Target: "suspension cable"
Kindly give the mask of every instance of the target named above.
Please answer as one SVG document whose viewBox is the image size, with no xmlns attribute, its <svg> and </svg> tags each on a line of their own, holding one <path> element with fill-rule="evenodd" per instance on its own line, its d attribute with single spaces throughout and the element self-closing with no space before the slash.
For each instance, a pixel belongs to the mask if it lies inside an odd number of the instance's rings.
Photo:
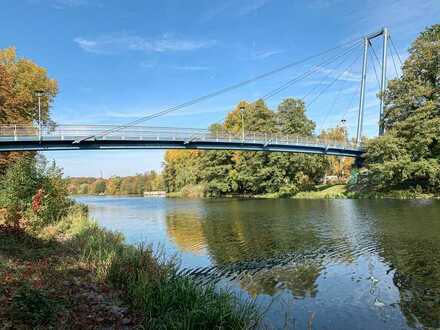
<svg viewBox="0 0 440 330">
<path fill-rule="evenodd" d="M 398 51 L 394 43 L 392 37 L 391 39 L 391 35 L 389 38 L 391 42 L 392 47 L 393 47 L 395 52 L 397 56 L 401 66 L 403 65 L 403 61 L 402 61 Z"/>
<path fill-rule="evenodd" d="M 326 50 L 314 55 L 308 57 L 301 60 L 295 61 L 283 66 L 262 74 L 216 91 L 180 104 L 140 118 L 127 123 L 94 135 L 89 136 L 75 141 L 75 144 L 98 136 L 102 137 L 112 133 L 123 129 L 164 115 L 190 106 L 236 89 L 273 75 L 300 64 L 310 61 L 310 60 L 321 56 L 351 44 L 350 48 L 359 43 L 359 39 L 355 39 Z"/>
<path fill-rule="evenodd" d="M 356 57 L 349 65 L 346 69 L 341 72 L 332 82 L 324 87 L 319 94 L 315 96 L 315 98 L 310 101 L 308 105 L 310 107 L 311 103 L 312 104 L 326 91 L 348 71 L 351 70 L 351 69 L 355 63 L 359 60 L 359 57 Z"/>
<path fill-rule="evenodd" d="M 392 48 L 390 48 L 390 53 L 392 60 L 393 65 L 396 75 L 397 78 L 399 75 L 397 68 L 397 67 L 393 53 Z"/>
<path fill-rule="evenodd" d="M 329 59 L 322 63 L 315 65 L 307 71 L 296 77 L 288 81 L 281 86 L 258 98 L 259 99 L 266 100 L 279 93 L 289 87 L 303 79 L 308 77 L 312 74 L 318 71 L 324 66 L 330 64 L 340 58 L 344 56 L 353 53 L 356 49 L 356 45 L 359 43 L 356 43 L 343 53 Z M 212 123 L 213 124 L 221 123 L 225 119 L 224 114 L 222 117 Z M 348 57 L 345 57 L 343 61 L 339 63 L 336 69 L 340 69 L 338 68 L 347 61 Z M 333 72 L 330 71 L 326 78 Z"/>
<path fill-rule="evenodd" d="M 266 100 L 277 94 L 296 83 L 303 79 L 308 77 L 312 74 L 318 71 L 322 68 L 322 66 L 330 64 L 340 58 L 344 56 L 352 53 L 356 50 L 356 46 L 361 43 L 360 42 L 356 43 L 349 47 L 349 49 L 343 53 L 326 60 L 325 62 L 315 65 L 312 68 L 298 76 L 288 81 L 281 86 L 258 98 L 259 99 Z M 222 117 L 212 123 L 211 125 L 220 123 L 225 120 L 223 114 Z M 340 69 L 338 68 L 347 61 L 348 57 L 345 57 L 343 61 L 339 63 L 336 69 Z M 325 79 L 333 72 L 330 71 L 327 75 Z M 315 87 L 313 90 L 317 88 Z M 301 99 L 304 100 L 304 98 Z"/>
<path fill-rule="evenodd" d="M 378 65 L 380 66 L 380 61 L 375 51 L 373 44 L 372 45 L 371 41 L 369 41 L 369 45 L 372 47 L 370 47 L 376 60 Z"/>
<path fill-rule="evenodd" d="M 375 75 L 376 81 L 378 85 L 379 86 L 380 86 L 380 82 L 378 74 L 376 69 L 376 65 L 375 65 L 374 61 L 370 61 L 370 65 L 374 68 L 373 69 Z M 371 52 L 367 53 L 370 55 L 371 58 Z"/>
<path fill-rule="evenodd" d="M 322 84 L 335 72 L 330 69 L 329 69 L 327 74 L 325 76 L 321 81 L 321 82 L 317 84 L 306 93 L 301 99 L 301 100 L 305 101 L 306 98 L 314 92 L 315 92 L 315 90 L 319 88 L 321 84 Z M 346 59 L 345 57 L 338 67 L 333 70 L 335 70 L 339 69 L 340 65 L 341 65 L 348 59 L 348 55 Z"/>
<path fill-rule="evenodd" d="M 360 58 L 361 57 L 356 57 L 352 63 L 343 71 L 342 71 L 340 75 L 333 80 L 330 85 L 328 85 L 322 90 L 320 94 L 315 97 L 308 105 L 309 106 L 315 102 L 321 95 L 345 74 L 348 72 L 351 72 L 353 66 L 357 63 Z M 339 97 L 340 92 L 342 89 L 342 85 L 333 103 L 329 109 L 328 109 L 325 118 L 324 116 L 324 120 L 320 126 L 320 128 L 324 126 L 328 118 L 333 111 L 334 109 L 334 105 L 336 102 L 336 98 Z"/>
<path fill-rule="evenodd" d="M 290 87 L 301 80 L 320 70 L 321 66 L 327 65 L 348 54 L 354 51 L 358 45 L 358 43 L 357 43 L 352 46 L 346 51 L 345 52 L 334 57 L 326 60 L 325 62 L 318 64 L 314 66 L 308 71 L 288 81 L 281 86 L 273 90 L 266 94 L 261 98 L 264 100 L 266 100 L 280 93 L 286 89 Z"/>
</svg>

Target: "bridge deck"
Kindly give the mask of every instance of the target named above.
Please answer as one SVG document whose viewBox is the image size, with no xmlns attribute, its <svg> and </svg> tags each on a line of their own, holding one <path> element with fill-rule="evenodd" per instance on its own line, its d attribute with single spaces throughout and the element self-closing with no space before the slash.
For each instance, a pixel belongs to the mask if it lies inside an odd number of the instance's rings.
<svg viewBox="0 0 440 330">
<path fill-rule="evenodd" d="M 362 153 L 362 147 L 352 143 L 346 143 L 309 137 L 290 136 L 278 134 L 246 133 L 244 137 L 239 133 L 233 134 L 222 132 L 211 132 L 207 130 L 199 129 L 165 128 L 135 126 L 122 129 L 117 126 L 100 125 L 88 126 L 65 125 L 45 126 L 41 128 L 41 136 L 38 127 L 13 125 L 7 126 L 0 126 L 0 152 L 13 151 L 40 151 L 63 150 L 92 150 L 115 149 L 195 149 L 218 150 L 238 150 L 307 153 L 323 154 L 353 157 L 360 157 Z"/>
</svg>

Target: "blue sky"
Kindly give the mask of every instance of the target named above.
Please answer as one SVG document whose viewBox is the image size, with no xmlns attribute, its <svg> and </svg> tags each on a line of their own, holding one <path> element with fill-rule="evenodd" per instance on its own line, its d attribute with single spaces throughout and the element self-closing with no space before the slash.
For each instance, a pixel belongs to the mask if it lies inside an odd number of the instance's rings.
<svg viewBox="0 0 440 330">
<path fill-rule="evenodd" d="M 0 47 L 15 46 L 19 55 L 33 60 L 48 69 L 50 76 L 58 80 L 60 91 L 52 111 L 53 119 L 60 123 L 109 124 L 121 124 L 208 93 L 348 41 L 387 26 L 400 53 L 404 58 L 411 41 L 426 27 L 440 21 L 440 0 L 362 1 L 320 0 L 297 1 L 293 0 L 199 0 L 195 1 L 37 0 L 2 0 L 0 15 Z M 273 109 L 285 97 L 303 97 L 318 83 L 318 88 L 305 100 L 313 100 L 314 96 L 334 78 L 340 78 L 323 93 L 321 97 L 308 108 L 308 115 L 322 128 L 334 126 L 344 117 L 350 130 L 354 134 L 359 83 L 360 60 L 348 70 L 347 64 L 361 55 L 359 46 L 347 61 L 320 68 L 310 79 L 294 85 L 267 102 Z M 164 151 L 115 151 L 89 152 L 58 152 L 46 153 L 47 158 L 56 160 L 68 176 L 95 176 L 130 175 L 161 167 Z M 241 99 L 252 101 L 307 69 L 316 62 L 306 64 L 189 108 L 145 123 L 150 126 L 203 127 L 221 119 Z M 376 99 L 377 83 L 370 66 L 366 101 L 365 132 L 369 135 L 377 134 L 378 104 Z M 389 62 L 389 76 L 395 75 L 393 65 Z M 380 42 L 374 47 L 380 57 Z"/>
</svg>

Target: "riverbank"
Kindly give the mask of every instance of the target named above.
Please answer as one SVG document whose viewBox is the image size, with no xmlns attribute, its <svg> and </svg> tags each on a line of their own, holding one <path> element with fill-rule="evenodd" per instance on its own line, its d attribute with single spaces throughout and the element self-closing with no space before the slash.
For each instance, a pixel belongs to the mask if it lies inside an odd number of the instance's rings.
<svg viewBox="0 0 440 330">
<path fill-rule="evenodd" d="M 226 198 L 230 197 L 266 199 L 288 198 L 293 199 L 439 199 L 440 195 L 430 194 L 420 192 L 412 190 L 402 190 L 386 192 L 376 192 L 362 193 L 349 191 L 346 184 L 336 184 L 332 185 L 320 185 L 315 187 L 315 190 L 309 191 L 303 191 L 291 196 L 286 196 L 282 193 L 277 193 L 279 192 L 257 195 L 227 195 L 221 196 Z M 204 198 L 203 194 L 200 189 L 191 189 L 191 187 L 178 192 L 171 192 L 166 194 L 166 197 L 173 198 Z"/>
<path fill-rule="evenodd" d="M 237 297 L 227 292 L 215 290 L 213 286 L 200 286 L 190 279 L 177 274 L 177 261 L 164 259 L 145 246 L 136 247 L 125 245 L 122 235 L 104 230 L 90 220 L 78 206 L 64 218 L 55 224 L 33 231 L 1 226 L 0 235 L 0 266 L 1 300 L 0 323 L 11 328 L 47 327 L 64 328 L 134 328 L 138 327 L 153 328 L 246 328 L 255 326 L 259 317 L 253 304 L 239 302 Z"/>
</svg>

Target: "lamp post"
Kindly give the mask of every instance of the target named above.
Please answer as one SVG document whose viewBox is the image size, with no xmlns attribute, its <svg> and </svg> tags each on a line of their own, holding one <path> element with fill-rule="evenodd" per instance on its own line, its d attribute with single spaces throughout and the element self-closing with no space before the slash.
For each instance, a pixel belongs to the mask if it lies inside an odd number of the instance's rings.
<svg viewBox="0 0 440 330">
<path fill-rule="evenodd" d="M 245 107 L 244 105 L 240 105 L 241 122 L 242 134 L 242 141 L 244 141 L 244 136 L 245 138 L 244 131 L 244 113 Z"/>
<path fill-rule="evenodd" d="M 39 139 L 41 142 L 41 97 L 45 95 L 44 91 L 40 90 L 37 90 L 35 93 L 35 94 L 38 98 L 38 133 Z"/>
<path fill-rule="evenodd" d="M 343 165 L 345 160 L 345 157 L 339 157 L 339 167 L 338 180 L 342 177 L 344 176 L 344 169 Z M 346 128 L 346 120 L 344 117 L 340 122 L 342 127 L 344 131 L 343 132 L 348 135 Z M 343 142 L 348 142 L 348 136 L 345 136 L 345 141 Z"/>
</svg>

